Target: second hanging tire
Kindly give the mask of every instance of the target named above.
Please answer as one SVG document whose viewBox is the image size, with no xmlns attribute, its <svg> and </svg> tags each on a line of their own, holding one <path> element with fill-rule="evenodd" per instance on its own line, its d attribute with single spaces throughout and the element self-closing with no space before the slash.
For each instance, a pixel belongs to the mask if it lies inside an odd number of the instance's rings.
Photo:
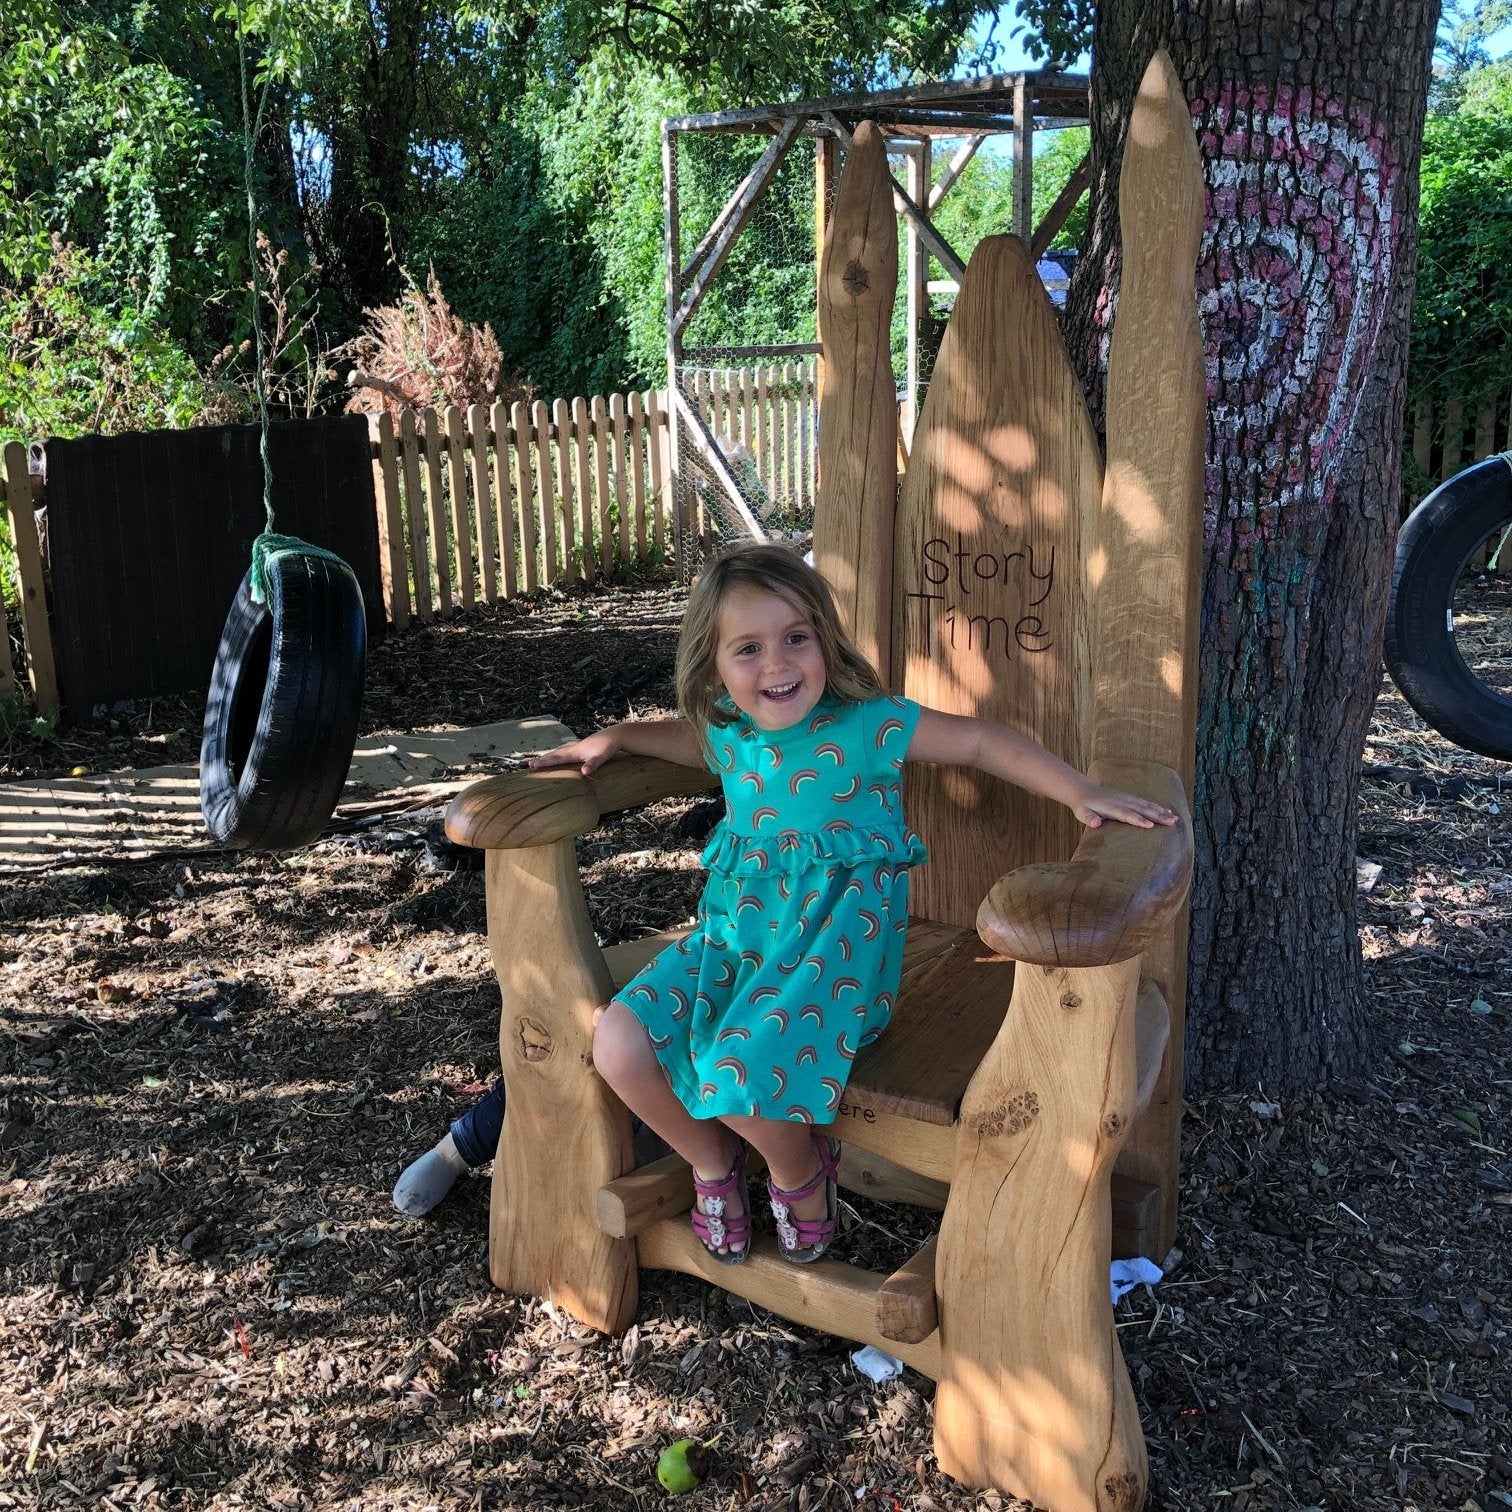
<svg viewBox="0 0 1512 1512">
<path fill-rule="evenodd" d="M 1454 632 L 1454 598 L 1457 584 L 1472 556 L 1494 531 L 1512 524 L 1512 467 L 1504 457 L 1494 457 L 1461 471 L 1430 494 L 1406 520 L 1399 535 L 1385 639 L 1385 658 L 1392 678 L 1408 702 L 1429 725 L 1461 747 L 1493 758 L 1512 759 L 1512 701 L 1477 678 L 1461 654 Z"/>
<path fill-rule="evenodd" d="M 208 700 L 201 749 L 201 810 L 210 834 L 228 847 L 286 851 L 311 842 L 321 834 L 339 799 L 354 750 L 365 676 L 366 624 L 360 587 L 352 570 L 337 558 L 317 552 L 283 551 L 265 557 L 266 602 L 254 598 L 250 570 L 240 585 L 219 644 Z"/>
</svg>

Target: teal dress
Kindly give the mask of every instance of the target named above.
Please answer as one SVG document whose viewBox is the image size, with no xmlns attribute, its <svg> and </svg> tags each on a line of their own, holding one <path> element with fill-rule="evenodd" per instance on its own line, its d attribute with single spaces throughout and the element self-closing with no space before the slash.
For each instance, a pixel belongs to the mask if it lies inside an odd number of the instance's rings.
<svg viewBox="0 0 1512 1512">
<path fill-rule="evenodd" d="M 766 732 L 743 714 L 709 731 L 710 765 L 721 776 L 727 812 L 701 859 L 709 871 L 696 926 L 685 939 L 663 951 L 616 996 L 641 1022 L 678 1098 L 696 1118 L 744 1115 L 826 1124 L 836 1118 L 853 1059 L 887 1027 L 898 987 L 907 924 L 908 868 L 925 860 L 924 847 L 903 820 L 900 771 L 921 710 L 914 702 L 892 696 L 851 703 L 827 694 L 809 716 L 784 731 Z"/>
</svg>

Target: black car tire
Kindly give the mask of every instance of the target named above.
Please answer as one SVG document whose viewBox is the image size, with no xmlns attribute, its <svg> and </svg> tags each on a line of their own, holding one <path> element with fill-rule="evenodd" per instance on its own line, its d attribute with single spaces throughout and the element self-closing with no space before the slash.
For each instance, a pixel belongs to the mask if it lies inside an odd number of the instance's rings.
<svg viewBox="0 0 1512 1512">
<path fill-rule="evenodd" d="M 216 840 L 229 847 L 276 851 L 297 848 L 319 837 L 334 810 L 352 760 L 363 692 L 367 625 L 360 588 L 350 567 L 326 554 L 283 551 L 265 558 L 266 602 L 254 599 L 250 570 L 240 585 L 220 640 L 207 705 L 201 749 L 200 800 L 205 823 Z"/>
<path fill-rule="evenodd" d="M 1455 588 L 1470 557 L 1492 532 L 1512 523 L 1512 465 L 1503 457 L 1493 457 L 1461 471 L 1430 494 L 1404 522 L 1398 539 L 1385 641 L 1385 658 L 1391 677 L 1408 702 L 1427 723 L 1458 746 L 1492 758 L 1512 759 L 1512 700 L 1481 682 L 1464 660 L 1454 635 L 1453 612 Z"/>
</svg>

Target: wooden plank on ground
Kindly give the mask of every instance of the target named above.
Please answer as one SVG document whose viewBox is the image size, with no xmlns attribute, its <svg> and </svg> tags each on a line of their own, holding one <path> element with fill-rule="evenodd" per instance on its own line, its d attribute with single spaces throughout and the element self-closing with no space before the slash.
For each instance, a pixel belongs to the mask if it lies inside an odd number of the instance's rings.
<svg viewBox="0 0 1512 1512">
<path fill-rule="evenodd" d="M 433 619 L 428 519 L 420 478 L 419 444 L 414 411 L 406 408 L 401 414 L 399 438 L 409 535 L 411 571 L 417 619 L 423 623 Z"/>
<path fill-rule="evenodd" d="M 492 604 L 498 599 L 498 582 L 493 501 L 490 494 L 488 460 L 488 405 L 474 403 L 468 407 L 467 420 L 471 451 L 473 493 L 477 554 L 481 572 L 483 601 Z"/>
<path fill-rule="evenodd" d="M 370 428 L 377 450 L 374 481 L 380 539 L 380 566 L 386 610 L 390 621 L 397 630 L 406 628 L 410 620 L 411 600 L 397 451 L 392 416 L 386 411 L 370 418 Z"/>
<path fill-rule="evenodd" d="M 427 408 L 422 414 L 426 470 L 427 498 L 438 613 L 444 617 L 452 613 L 453 607 L 451 550 L 443 494 L 440 429 L 435 408 Z"/>
<path fill-rule="evenodd" d="M 539 581 L 537 565 L 534 496 L 530 459 L 530 422 L 528 409 L 524 401 L 516 401 L 511 408 L 511 422 L 514 433 L 516 496 L 515 500 L 518 524 L 522 592 L 535 591 Z"/>
<path fill-rule="evenodd" d="M 7 511 L 19 576 L 19 600 L 22 625 L 27 651 L 27 672 L 35 706 L 40 714 L 57 711 L 60 701 L 52 633 L 48 615 L 43 564 L 40 549 L 26 446 L 14 441 L 6 444 L 3 453 Z"/>
<path fill-rule="evenodd" d="M 464 416 L 459 406 L 448 405 L 444 416 L 448 462 L 448 477 L 452 533 L 456 561 L 460 604 L 465 609 L 471 609 L 476 602 L 473 551 L 473 532 L 469 518 L 466 476 L 464 464 Z"/>
</svg>

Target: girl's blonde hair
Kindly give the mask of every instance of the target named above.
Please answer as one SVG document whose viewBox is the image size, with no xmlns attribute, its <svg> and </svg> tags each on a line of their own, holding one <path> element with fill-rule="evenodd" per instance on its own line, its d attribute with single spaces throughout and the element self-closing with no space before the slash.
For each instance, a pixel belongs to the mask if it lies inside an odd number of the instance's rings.
<svg viewBox="0 0 1512 1512">
<path fill-rule="evenodd" d="M 719 610 L 728 593 L 740 589 L 771 593 L 785 600 L 811 623 L 824 661 L 827 690 L 845 701 L 863 701 L 885 692 L 877 672 L 843 629 L 832 593 L 824 578 L 788 547 L 772 544 L 748 543 L 726 550 L 698 577 L 691 592 L 681 628 L 676 665 L 676 687 L 680 711 L 703 740 L 711 727 L 723 727 L 736 717 L 715 705 L 722 691 L 716 668 Z"/>
</svg>

